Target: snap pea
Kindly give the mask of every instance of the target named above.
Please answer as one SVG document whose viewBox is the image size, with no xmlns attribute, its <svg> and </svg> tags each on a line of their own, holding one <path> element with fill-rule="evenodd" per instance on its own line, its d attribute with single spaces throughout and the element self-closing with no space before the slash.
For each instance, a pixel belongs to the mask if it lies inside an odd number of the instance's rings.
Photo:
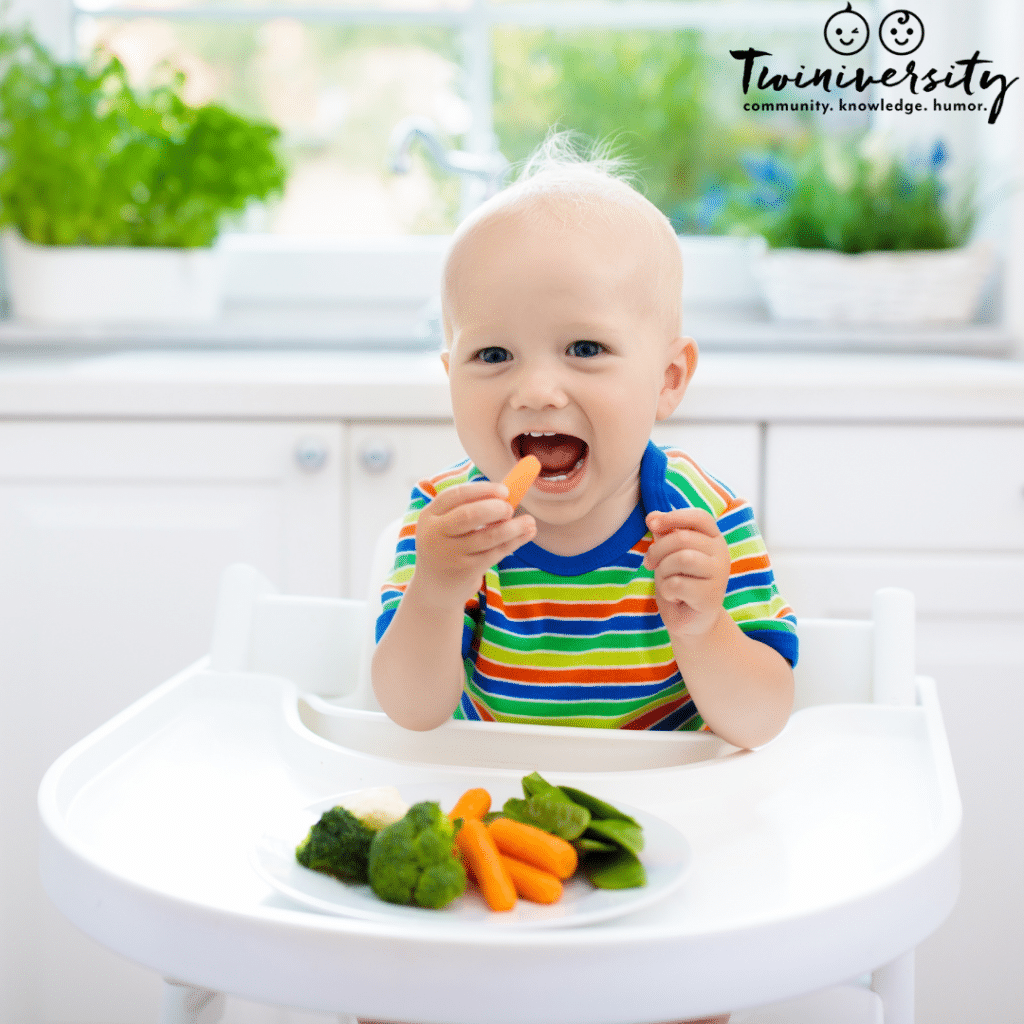
<svg viewBox="0 0 1024 1024">
<path fill-rule="evenodd" d="M 646 885 L 646 873 L 643 865 L 635 855 L 626 849 L 619 849 L 612 852 L 592 853 L 581 862 L 581 868 L 595 887 L 606 889 L 636 888 Z"/>
<path fill-rule="evenodd" d="M 616 819 L 626 821 L 638 826 L 635 819 L 612 805 L 600 799 L 575 788 L 566 786 L 559 786 L 559 790 L 576 804 L 586 807 L 594 819 Z"/>
<path fill-rule="evenodd" d="M 634 818 L 605 801 L 572 787 L 552 785 L 535 772 L 521 779 L 525 800 L 510 799 L 503 810 L 508 816 L 542 828 L 573 842 L 581 859 L 581 868 L 595 887 L 610 889 L 641 887 L 646 884 L 646 872 L 638 857 L 644 846 L 642 828 Z"/>
<path fill-rule="evenodd" d="M 641 827 L 634 823 L 616 819 L 591 820 L 585 834 L 603 840 L 611 842 L 635 855 L 639 854 L 645 846 Z"/>
<path fill-rule="evenodd" d="M 542 793 L 525 799 L 509 798 L 502 807 L 504 815 L 514 820 L 537 827 L 568 841 L 573 841 L 580 837 L 587 828 L 591 820 L 589 811 L 558 794 Z"/>
</svg>

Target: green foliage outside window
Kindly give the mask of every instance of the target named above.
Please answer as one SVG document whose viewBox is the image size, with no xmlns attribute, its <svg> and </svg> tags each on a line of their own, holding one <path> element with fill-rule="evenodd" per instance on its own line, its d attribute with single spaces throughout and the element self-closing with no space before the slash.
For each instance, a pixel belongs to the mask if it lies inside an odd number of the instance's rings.
<svg viewBox="0 0 1024 1024">
<path fill-rule="evenodd" d="M 712 66 L 702 48 L 700 34 L 692 31 L 628 32 L 586 31 L 575 32 L 498 30 L 495 35 L 495 129 L 503 152 L 514 162 L 525 158 L 553 126 L 578 132 L 595 141 L 611 141 L 643 183 L 647 197 L 673 220 L 677 230 L 701 230 L 694 218 L 694 202 L 713 184 L 741 180 L 744 174 L 736 156 L 742 149 L 764 142 L 768 134 L 760 125 L 727 123 L 716 113 L 712 98 Z"/>
</svg>

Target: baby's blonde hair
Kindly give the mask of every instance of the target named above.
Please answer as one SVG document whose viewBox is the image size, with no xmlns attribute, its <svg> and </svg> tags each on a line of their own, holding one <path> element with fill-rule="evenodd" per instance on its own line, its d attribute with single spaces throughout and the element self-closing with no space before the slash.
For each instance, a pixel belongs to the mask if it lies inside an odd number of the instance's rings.
<svg viewBox="0 0 1024 1024">
<path fill-rule="evenodd" d="M 480 223 L 507 215 L 533 222 L 553 220 L 566 230 L 593 224 L 623 226 L 646 235 L 648 242 L 658 254 L 658 273 L 651 289 L 667 303 L 664 313 L 673 330 L 679 330 L 681 318 L 682 262 L 677 239 L 669 219 L 640 192 L 630 179 L 636 180 L 630 162 L 616 153 L 611 143 L 592 143 L 573 131 L 553 131 L 521 166 L 515 182 L 469 214 L 455 230 L 443 274 L 443 295 L 449 291 L 449 274 L 459 242 Z"/>
</svg>

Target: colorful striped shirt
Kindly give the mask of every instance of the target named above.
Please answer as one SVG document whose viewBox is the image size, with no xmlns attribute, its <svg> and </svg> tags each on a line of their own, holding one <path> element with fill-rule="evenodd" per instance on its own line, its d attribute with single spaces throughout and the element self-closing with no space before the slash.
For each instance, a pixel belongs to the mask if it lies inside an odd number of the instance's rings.
<svg viewBox="0 0 1024 1024">
<path fill-rule="evenodd" d="M 531 541 L 487 571 L 478 594 L 466 606 L 462 651 L 467 681 L 455 717 L 461 719 L 628 729 L 695 730 L 705 728 L 674 659 L 670 638 L 657 609 L 653 573 L 641 564 L 652 537 L 644 522 L 647 513 L 695 506 L 711 512 L 727 542 L 733 564 L 723 605 L 746 634 L 773 647 L 795 665 L 798 653 L 795 616 L 778 593 L 768 556 L 750 506 L 680 451 L 648 444 L 641 463 L 639 505 L 614 535 L 594 549 L 575 556 L 553 555 Z M 389 624 L 415 568 L 415 529 L 420 511 L 445 488 L 486 477 L 468 460 L 416 485 L 400 535 L 394 567 L 382 590 L 382 611 L 375 627 L 378 641 Z"/>
</svg>

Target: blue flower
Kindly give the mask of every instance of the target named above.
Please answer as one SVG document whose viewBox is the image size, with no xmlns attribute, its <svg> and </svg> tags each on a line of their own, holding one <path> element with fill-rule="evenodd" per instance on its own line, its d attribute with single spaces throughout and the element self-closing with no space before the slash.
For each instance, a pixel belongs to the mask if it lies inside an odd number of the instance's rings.
<svg viewBox="0 0 1024 1024">
<path fill-rule="evenodd" d="M 756 181 L 765 185 L 776 186 L 787 192 L 793 188 L 794 178 L 791 170 L 772 153 L 761 155 L 748 153 L 740 156 L 740 161 L 747 173 Z"/>
<path fill-rule="evenodd" d="M 709 230 L 721 214 L 726 204 L 727 198 L 726 190 L 721 185 L 713 185 L 697 200 L 692 209 L 693 220 L 704 230 Z"/>
<path fill-rule="evenodd" d="M 747 153 L 740 156 L 740 162 L 754 182 L 754 186 L 746 195 L 746 202 L 758 208 L 770 210 L 777 210 L 786 205 L 795 187 L 795 178 L 792 169 L 772 154 L 760 155 Z"/>
</svg>

